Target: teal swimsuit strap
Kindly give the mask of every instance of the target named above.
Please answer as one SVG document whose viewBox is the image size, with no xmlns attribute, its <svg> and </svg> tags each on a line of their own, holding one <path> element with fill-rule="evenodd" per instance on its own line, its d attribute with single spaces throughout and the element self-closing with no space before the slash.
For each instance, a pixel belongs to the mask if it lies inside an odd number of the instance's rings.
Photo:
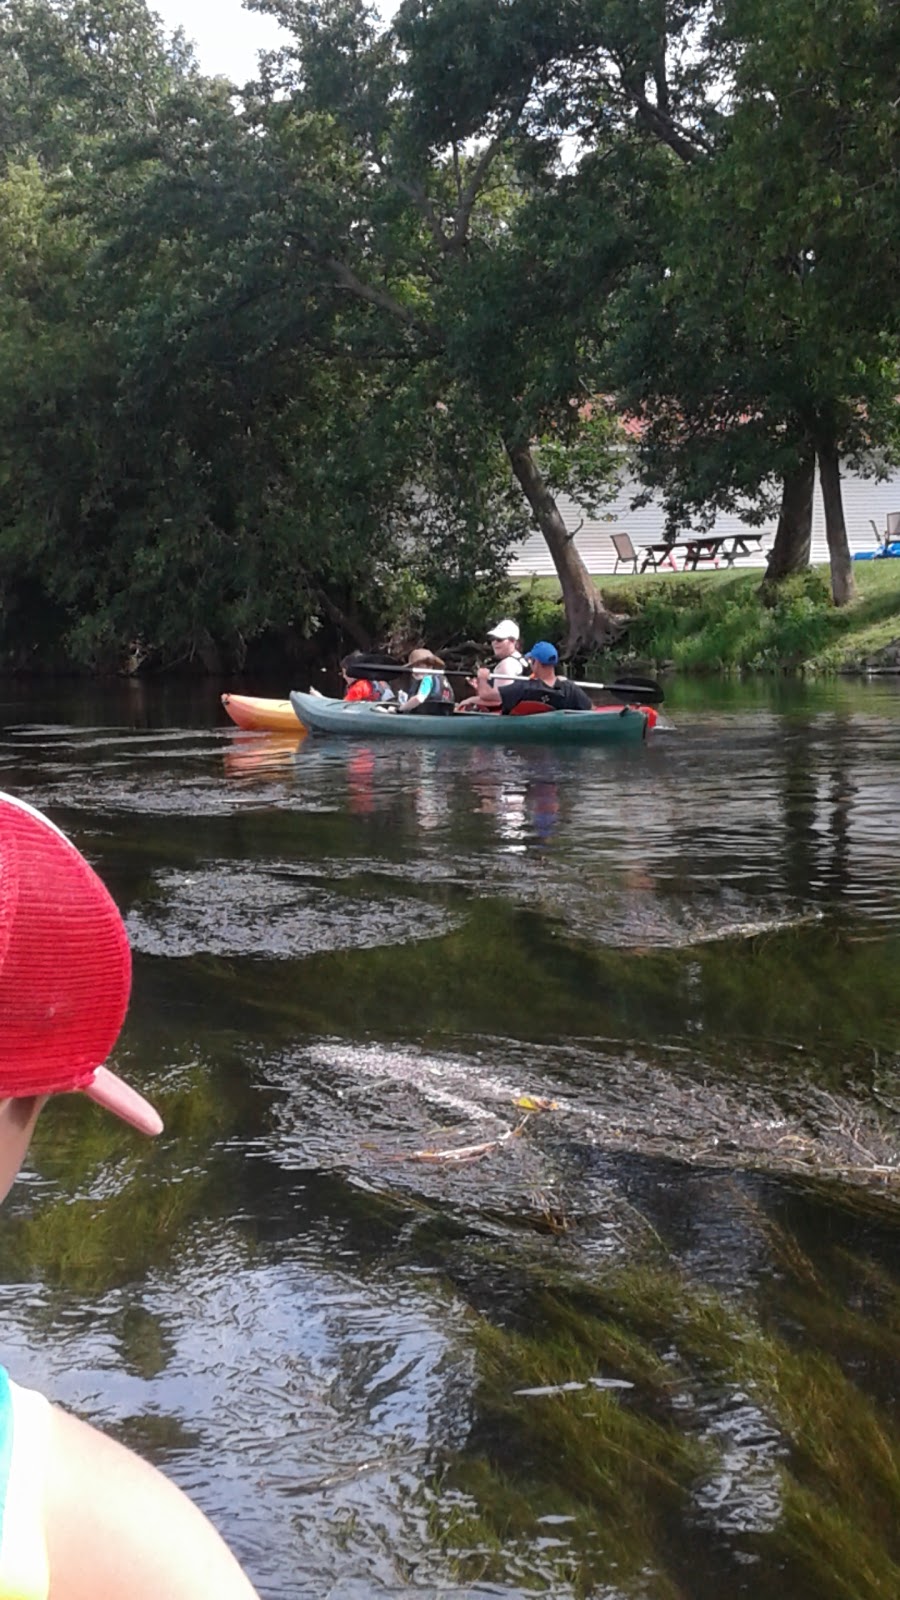
<svg viewBox="0 0 900 1600">
<path fill-rule="evenodd" d="M 5 1368 L 0 1367 L 0 1548 L 2 1548 L 3 1527 L 12 1457 L 14 1432 L 13 1427 L 13 1404 L 9 1378 Z"/>
</svg>

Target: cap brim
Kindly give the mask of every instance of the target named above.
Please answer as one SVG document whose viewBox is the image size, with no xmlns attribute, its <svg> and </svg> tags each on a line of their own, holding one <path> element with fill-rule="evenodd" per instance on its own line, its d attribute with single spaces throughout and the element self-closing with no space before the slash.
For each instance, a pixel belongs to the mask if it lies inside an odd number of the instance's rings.
<svg viewBox="0 0 900 1600">
<path fill-rule="evenodd" d="M 163 1131 L 163 1121 L 152 1105 L 108 1068 L 101 1066 L 96 1070 L 93 1081 L 81 1091 L 94 1101 L 139 1131 L 150 1136 L 156 1136 Z"/>
</svg>

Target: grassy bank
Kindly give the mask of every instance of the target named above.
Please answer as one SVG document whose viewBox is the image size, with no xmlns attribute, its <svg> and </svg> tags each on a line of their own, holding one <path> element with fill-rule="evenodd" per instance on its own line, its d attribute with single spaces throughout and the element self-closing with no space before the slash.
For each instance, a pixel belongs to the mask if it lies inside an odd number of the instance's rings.
<svg viewBox="0 0 900 1600">
<path fill-rule="evenodd" d="M 620 664 L 637 659 L 660 668 L 666 664 L 685 671 L 854 671 L 876 666 L 900 666 L 900 561 L 887 560 L 854 564 L 858 596 L 850 606 L 838 610 L 831 604 L 828 566 L 818 566 L 784 584 L 774 605 L 763 606 L 758 597 L 761 569 L 686 573 L 669 572 L 645 576 L 605 575 L 595 578 L 608 607 L 628 621 L 621 645 L 613 654 Z M 523 585 L 519 600 L 526 634 L 560 641 L 565 627 L 556 579 L 535 579 Z"/>
</svg>

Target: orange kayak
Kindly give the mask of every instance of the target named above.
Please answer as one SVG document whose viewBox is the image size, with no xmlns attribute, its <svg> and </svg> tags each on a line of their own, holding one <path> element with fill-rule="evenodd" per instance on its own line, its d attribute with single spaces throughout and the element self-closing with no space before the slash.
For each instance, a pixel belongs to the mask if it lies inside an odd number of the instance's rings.
<svg viewBox="0 0 900 1600">
<path fill-rule="evenodd" d="M 226 712 L 237 726 L 245 730 L 273 731 L 293 734 L 300 739 L 306 731 L 294 711 L 289 700 L 252 697 L 223 693 L 220 700 Z"/>
</svg>

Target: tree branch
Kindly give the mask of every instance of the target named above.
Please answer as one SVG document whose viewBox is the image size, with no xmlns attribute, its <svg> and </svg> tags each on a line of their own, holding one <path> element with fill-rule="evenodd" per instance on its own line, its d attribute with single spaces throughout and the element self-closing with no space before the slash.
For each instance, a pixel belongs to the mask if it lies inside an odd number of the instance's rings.
<svg viewBox="0 0 900 1600">
<path fill-rule="evenodd" d="M 522 95 L 510 111 L 494 137 L 485 147 L 478 159 L 462 195 L 456 217 L 452 239 L 453 247 L 457 249 L 466 243 L 472 212 L 483 180 L 503 142 L 518 122 L 527 101 L 527 93 Z"/>
<path fill-rule="evenodd" d="M 466 243 L 472 214 L 482 181 L 492 162 L 505 136 L 506 130 L 502 130 L 489 143 L 481 153 L 465 188 L 462 192 L 454 223 L 451 247 L 458 250 Z"/>
<path fill-rule="evenodd" d="M 387 291 L 365 282 L 357 276 L 347 264 L 336 258 L 325 258 L 324 263 L 335 279 L 337 283 L 361 300 L 389 313 L 394 319 L 402 322 L 406 325 L 417 327 L 421 326 L 413 314 L 398 301 Z"/>
<path fill-rule="evenodd" d="M 388 292 L 359 278 L 347 264 L 336 258 L 324 258 L 324 263 L 339 284 L 358 299 L 388 313 L 393 319 L 439 343 L 443 343 L 440 331 L 435 325 L 423 321 L 417 317 Z"/>
<path fill-rule="evenodd" d="M 651 102 L 644 93 L 626 87 L 625 92 L 632 101 L 638 116 L 648 129 L 687 164 L 710 152 L 711 146 L 697 135 L 689 135 L 682 131 L 672 117 Z"/>
<path fill-rule="evenodd" d="M 399 187 L 414 200 L 440 252 L 445 253 L 452 248 L 452 242 L 445 233 L 433 204 L 422 184 L 408 180 L 402 180 Z"/>
<path fill-rule="evenodd" d="M 459 148 L 457 143 L 454 139 L 453 146 L 453 165 L 457 199 L 458 206 L 462 199 L 462 186 L 460 165 L 459 158 Z"/>
</svg>

